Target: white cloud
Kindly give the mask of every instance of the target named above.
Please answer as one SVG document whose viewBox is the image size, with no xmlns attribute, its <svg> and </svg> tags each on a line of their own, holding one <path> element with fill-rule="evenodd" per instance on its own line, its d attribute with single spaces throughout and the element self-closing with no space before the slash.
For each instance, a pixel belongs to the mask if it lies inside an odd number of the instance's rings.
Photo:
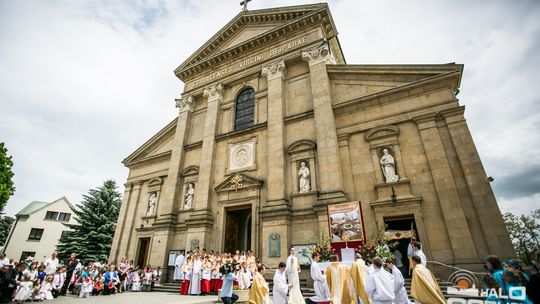
<svg viewBox="0 0 540 304">
<path fill-rule="evenodd" d="M 508 199 L 504 197 L 500 197 L 498 200 L 499 205 L 502 213 L 509 212 L 520 215 L 521 214 L 530 215 L 530 211 L 540 209 L 540 193 L 536 193 L 530 196 Z"/>
<path fill-rule="evenodd" d="M 180 95 L 182 84 L 171 71 L 240 11 L 237 2 L 217 1 L 0 1 L 0 137 L 14 157 L 17 191 L 8 204 L 6 212 L 13 214 L 32 200 L 52 200 L 65 194 L 73 203 L 79 201 L 81 194 L 110 177 L 124 183 L 127 173 L 120 161 L 175 117 L 174 99 Z M 488 175 L 510 177 L 540 163 L 540 142 L 537 134 L 540 124 L 540 94 L 535 86 L 540 78 L 540 5 L 535 1 L 347 1 L 343 0 L 329 2 L 348 63 L 465 63 L 460 99 L 467 108 L 466 115 Z M 282 1 L 260 0 L 250 2 L 250 9 L 309 3 L 314 1 Z"/>
</svg>

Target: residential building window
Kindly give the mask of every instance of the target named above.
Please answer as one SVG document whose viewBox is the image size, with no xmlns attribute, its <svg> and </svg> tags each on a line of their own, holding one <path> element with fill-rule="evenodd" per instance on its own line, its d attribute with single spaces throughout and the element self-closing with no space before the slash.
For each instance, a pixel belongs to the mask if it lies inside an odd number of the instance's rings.
<svg viewBox="0 0 540 304">
<path fill-rule="evenodd" d="M 56 220 L 58 216 L 58 212 L 51 211 L 47 211 L 45 218 L 45 219 L 52 220 Z"/>
<path fill-rule="evenodd" d="M 254 122 L 254 107 L 255 93 L 252 88 L 246 88 L 238 95 L 236 99 L 235 110 L 235 131 L 245 129 L 253 126 Z"/>
<path fill-rule="evenodd" d="M 36 252 L 33 252 L 23 251 L 21 255 L 20 261 L 25 261 L 27 257 L 35 257 Z"/>
<path fill-rule="evenodd" d="M 30 234 L 28 238 L 28 240 L 40 240 L 44 231 L 44 229 L 34 228 L 32 228 Z"/>
<path fill-rule="evenodd" d="M 58 220 L 61 221 L 69 221 L 70 219 L 71 214 L 69 213 L 60 213 L 58 217 Z"/>
</svg>

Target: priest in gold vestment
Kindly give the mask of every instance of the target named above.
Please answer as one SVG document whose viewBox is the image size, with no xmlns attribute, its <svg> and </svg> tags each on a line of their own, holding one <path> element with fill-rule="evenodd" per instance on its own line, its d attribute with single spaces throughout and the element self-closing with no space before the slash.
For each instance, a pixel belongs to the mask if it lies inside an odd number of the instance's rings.
<svg viewBox="0 0 540 304">
<path fill-rule="evenodd" d="M 328 285 L 330 290 L 331 296 L 331 300 L 333 304 L 355 304 L 353 297 L 353 293 L 351 293 L 350 280 L 350 270 L 347 266 L 339 264 L 339 259 L 337 255 L 333 257 L 333 261 L 328 267 L 325 272 Z"/>
<path fill-rule="evenodd" d="M 366 280 L 368 275 L 368 268 L 364 261 L 358 253 L 357 256 L 357 260 L 352 264 L 351 269 L 351 274 L 352 280 L 356 295 L 361 301 L 361 304 L 370 304 L 370 301 L 365 289 Z"/>
<path fill-rule="evenodd" d="M 413 272 L 411 287 L 411 295 L 414 299 L 416 304 L 442 304 L 446 303 L 445 299 L 439 286 L 434 276 L 429 269 L 422 265 L 422 259 L 418 256 L 413 256 L 412 259 L 414 267 Z"/>
<path fill-rule="evenodd" d="M 254 275 L 253 280 L 249 294 L 249 304 L 270 304 L 269 295 L 269 287 L 263 276 L 265 272 L 265 267 L 261 265 L 258 268 L 258 272 Z"/>
</svg>

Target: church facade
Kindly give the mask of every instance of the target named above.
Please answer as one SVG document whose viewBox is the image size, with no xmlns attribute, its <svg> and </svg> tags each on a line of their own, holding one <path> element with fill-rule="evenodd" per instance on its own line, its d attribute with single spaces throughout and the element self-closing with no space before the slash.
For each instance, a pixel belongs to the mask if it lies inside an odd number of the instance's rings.
<svg viewBox="0 0 540 304">
<path fill-rule="evenodd" d="M 141 265 L 167 266 L 170 251 L 203 248 L 217 250 L 250 249 L 266 264 L 273 266 L 286 259 L 290 246 L 317 243 L 324 235 L 329 236 L 328 205 L 345 202 L 360 202 L 366 238 L 384 229 L 414 229 L 429 260 L 476 269 L 488 254 L 510 257 L 515 255 L 499 209 L 464 117 L 464 106 L 456 99 L 464 66 L 457 64 L 408 65 L 366 65 L 346 64 L 329 8 L 325 3 L 241 12 L 176 69 L 174 74 L 185 83 L 183 95 L 175 101 L 179 116 L 123 161 L 129 172 L 110 256 L 112 262 L 124 255 Z"/>
</svg>

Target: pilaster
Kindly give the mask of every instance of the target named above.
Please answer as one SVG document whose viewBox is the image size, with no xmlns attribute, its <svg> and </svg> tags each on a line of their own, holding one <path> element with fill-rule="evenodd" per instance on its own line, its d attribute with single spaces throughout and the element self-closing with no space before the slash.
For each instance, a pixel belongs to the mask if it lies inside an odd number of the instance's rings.
<svg viewBox="0 0 540 304">
<path fill-rule="evenodd" d="M 284 121 L 284 105 L 285 83 L 285 77 L 286 69 L 284 60 L 262 67 L 262 76 L 267 78 L 268 84 L 268 100 L 267 141 L 268 153 L 267 162 L 268 166 L 267 189 L 267 206 L 263 206 L 263 209 L 272 206 L 275 210 L 275 206 L 281 206 L 277 209 L 282 209 L 281 207 L 287 209 L 288 203 L 285 192 L 285 155 L 284 144 L 285 140 Z"/>
<path fill-rule="evenodd" d="M 109 257 L 109 261 L 116 263 L 118 260 L 120 252 L 119 250 L 120 244 L 124 238 L 121 237 L 124 232 L 126 223 L 127 210 L 129 209 L 131 192 L 132 188 L 132 184 L 127 182 L 124 186 L 124 193 L 119 213 L 117 224 L 115 230 L 114 238 L 112 244 Z"/>
<path fill-rule="evenodd" d="M 188 234 L 192 238 L 196 236 L 201 248 L 206 247 L 210 244 L 210 227 L 212 227 L 214 219 L 212 215 L 210 202 L 211 202 L 210 192 L 213 188 L 213 167 L 215 144 L 215 137 L 217 125 L 219 105 L 223 99 L 223 86 L 220 82 L 204 89 L 203 96 L 207 98 L 207 105 L 201 154 L 201 158 L 199 166 L 199 173 L 197 185 L 195 191 L 193 211 L 190 213 L 190 217 L 185 221 L 188 226 Z M 187 240 L 186 248 L 189 248 L 191 239 Z"/>
<path fill-rule="evenodd" d="M 473 206 L 476 210 L 477 214 L 477 218 L 481 226 L 489 253 L 503 257 L 515 257 L 515 252 L 511 242 L 499 208 L 489 182 L 463 114 L 464 112 L 464 106 L 450 110 L 446 110 L 441 113 L 445 120 L 460 163 L 461 167 L 463 173 L 473 201 Z"/>
<path fill-rule="evenodd" d="M 327 44 L 312 50 L 302 52 L 302 59 L 309 64 L 315 122 L 317 145 L 317 154 L 320 176 L 320 189 L 317 202 L 314 207 L 316 209 L 325 209 L 328 204 L 347 201 L 343 188 L 343 184 L 337 134 L 334 114 L 332 106 L 330 83 L 326 65 L 336 63 L 334 56 L 331 54 Z"/>
<path fill-rule="evenodd" d="M 175 136 L 173 141 L 171 157 L 167 177 L 164 186 L 155 224 L 170 226 L 176 224 L 177 214 L 177 202 L 180 201 L 180 172 L 185 152 L 183 148 L 187 141 L 187 126 L 190 125 L 193 108 L 194 98 L 190 95 L 175 100 L 177 105 L 175 106 L 179 108 L 179 113 Z"/>
<path fill-rule="evenodd" d="M 136 181 L 131 184 L 131 189 L 129 197 L 129 200 L 127 204 L 126 213 L 125 219 L 131 221 L 131 227 L 135 227 L 136 216 L 140 203 L 139 204 L 141 194 L 142 182 Z M 119 248 L 118 253 L 124 255 L 129 256 L 130 246 L 134 229 L 127 229 L 119 236 L 122 240 L 119 240 Z"/>
<path fill-rule="evenodd" d="M 428 162 L 441 209 L 453 254 L 455 263 L 477 262 L 478 257 L 467 220 L 461 205 L 460 197 L 457 189 L 443 144 L 435 120 L 437 115 L 433 114 L 417 118 L 415 121 L 419 129 L 421 138 Z"/>
</svg>

